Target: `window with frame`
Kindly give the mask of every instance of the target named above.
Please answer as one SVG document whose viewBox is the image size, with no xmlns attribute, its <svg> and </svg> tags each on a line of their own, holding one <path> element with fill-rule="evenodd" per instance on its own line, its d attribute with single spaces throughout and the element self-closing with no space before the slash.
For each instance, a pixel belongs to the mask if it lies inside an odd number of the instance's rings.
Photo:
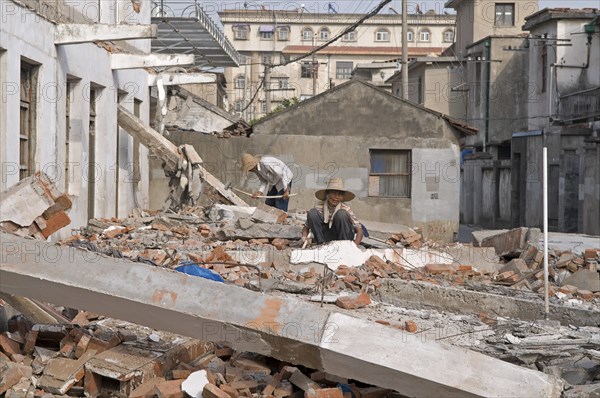
<svg viewBox="0 0 600 398">
<path fill-rule="evenodd" d="M 453 42 L 454 38 L 454 33 L 451 29 L 444 31 L 443 36 L 443 40 L 445 43 L 449 43 Z"/>
<path fill-rule="evenodd" d="M 390 32 L 386 29 L 380 29 L 376 31 L 375 40 L 377 42 L 389 42 L 390 40 Z"/>
<path fill-rule="evenodd" d="M 369 191 L 369 196 L 384 197 L 402 197 L 407 198 L 411 197 L 411 150 L 370 149 Z"/>
<path fill-rule="evenodd" d="M 285 77 L 283 79 L 283 77 L 281 78 L 277 78 L 277 88 L 282 89 L 287 89 L 289 86 L 289 78 Z"/>
<path fill-rule="evenodd" d="M 249 39 L 249 35 L 250 29 L 248 25 L 239 25 L 237 26 L 233 26 L 234 36 L 234 40 L 247 40 Z"/>
<path fill-rule="evenodd" d="M 272 63 L 272 55 L 268 54 L 270 55 L 261 55 L 261 64 L 266 65 L 271 65 Z"/>
<path fill-rule="evenodd" d="M 414 40 L 414 32 L 412 30 L 408 30 L 410 31 L 407 31 L 407 41 L 409 42 L 413 42 Z"/>
<path fill-rule="evenodd" d="M 506 27 L 510 27 L 514 26 L 515 22 L 515 3 L 495 3 L 495 26 Z"/>
<path fill-rule="evenodd" d="M 234 103 L 234 111 L 237 112 L 243 112 L 244 104 L 242 100 L 239 100 Z"/>
<path fill-rule="evenodd" d="M 273 40 L 273 31 L 262 31 L 264 32 L 260 32 L 260 36 L 261 40 Z"/>
<path fill-rule="evenodd" d="M 343 61 L 337 61 L 336 64 L 336 79 L 350 79 L 351 77 L 352 72 L 353 68 L 353 62 Z"/>
<path fill-rule="evenodd" d="M 313 67 L 312 62 L 302 62 L 301 65 L 301 78 L 312 78 L 313 76 Z"/>
<path fill-rule="evenodd" d="M 429 30 L 425 29 L 424 29 L 419 32 L 419 41 L 422 42 L 429 42 L 431 38 L 431 34 Z"/>
<path fill-rule="evenodd" d="M 35 170 L 34 154 L 35 150 L 36 104 L 37 86 L 37 67 L 22 61 L 21 65 L 20 78 L 20 120 L 19 143 L 19 156 L 20 164 L 19 179 L 23 179 L 33 174 Z"/>
<path fill-rule="evenodd" d="M 324 41 L 325 41 L 329 40 L 330 36 L 330 30 L 327 28 L 322 28 L 319 32 L 319 40 Z"/>
<path fill-rule="evenodd" d="M 289 39 L 289 34 L 290 30 L 289 27 L 279 27 L 277 31 L 277 40 L 280 41 L 288 41 Z"/>
<path fill-rule="evenodd" d="M 234 88 L 239 89 L 245 89 L 246 85 L 246 80 L 245 75 L 238 75 L 234 80 Z"/>
<path fill-rule="evenodd" d="M 357 36 L 355 31 L 351 31 L 353 32 L 349 32 L 342 36 L 342 41 L 353 42 L 357 41 Z"/>
<path fill-rule="evenodd" d="M 419 76 L 417 82 L 417 102 L 419 105 L 423 105 L 424 101 L 424 85 L 423 76 Z"/>
<path fill-rule="evenodd" d="M 302 40 L 304 41 L 308 41 L 313 39 L 313 34 L 314 36 L 313 30 L 310 28 L 304 28 L 302 31 Z"/>
</svg>

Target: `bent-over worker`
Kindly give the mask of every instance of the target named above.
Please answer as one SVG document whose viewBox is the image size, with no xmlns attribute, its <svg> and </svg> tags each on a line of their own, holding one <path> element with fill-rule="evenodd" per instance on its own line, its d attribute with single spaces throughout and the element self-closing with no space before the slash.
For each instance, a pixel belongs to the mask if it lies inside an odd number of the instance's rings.
<svg viewBox="0 0 600 398">
<path fill-rule="evenodd" d="M 255 199 L 267 192 L 267 196 L 283 196 L 280 198 L 268 198 L 264 201 L 266 205 L 277 208 L 284 211 L 288 211 L 289 197 L 291 189 L 293 174 L 284 162 L 272 156 L 255 156 L 246 153 L 242 157 L 242 170 L 244 177 L 249 172 L 253 172 L 258 178 L 261 184 L 258 189 L 251 197 Z"/>
</svg>

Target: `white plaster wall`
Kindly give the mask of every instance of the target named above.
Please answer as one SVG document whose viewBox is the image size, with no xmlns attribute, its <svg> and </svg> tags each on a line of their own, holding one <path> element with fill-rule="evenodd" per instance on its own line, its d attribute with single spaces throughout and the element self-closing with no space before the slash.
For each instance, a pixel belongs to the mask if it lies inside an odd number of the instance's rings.
<svg viewBox="0 0 600 398">
<path fill-rule="evenodd" d="M 427 235 L 442 235 L 457 231 L 459 220 L 460 183 L 460 169 L 459 160 L 460 148 L 453 144 L 451 148 L 441 149 L 412 149 L 412 158 L 413 170 L 412 179 L 412 194 L 411 207 L 413 220 L 417 223 L 421 223 L 427 230 Z"/>
<path fill-rule="evenodd" d="M 126 136 L 120 149 L 123 160 L 117 169 L 117 95 L 119 91 L 128 93 L 124 105 L 132 111 L 134 97 L 142 101 L 141 118 L 147 122 L 149 110 L 147 74 L 144 70 L 113 71 L 110 66 L 110 54 L 93 43 L 55 46 L 53 42 L 55 25 L 10 1 L 5 1 L 2 6 L 10 5 L 10 13 L 3 13 L 0 29 L 0 56 L 2 99 L 0 106 L 0 162 L 2 166 L 1 187 L 3 191 L 18 181 L 19 149 L 19 99 L 20 63 L 22 59 L 39 66 L 37 90 L 36 143 L 35 155 L 36 169 L 46 172 L 54 179 L 59 189 L 67 191 L 73 202 L 73 208 L 68 212 L 73 224 L 53 236 L 62 239 L 70 234 L 70 228 L 77 228 L 87 223 L 87 212 L 88 187 L 87 175 L 89 127 L 89 91 L 92 86 L 98 89 L 98 96 L 96 100 L 96 162 L 98 170 L 94 198 L 96 217 L 116 217 L 117 200 L 119 204 L 119 215 L 129 214 L 134 206 L 132 184 L 125 179 L 132 161 L 133 140 Z M 142 180 L 137 187 L 138 202 L 143 208 L 148 206 L 148 170 L 147 151 L 142 147 L 140 155 Z M 67 156 L 66 135 L 66 97 L 67 79 L 73 82 L 70 110 L 69 178 L 67 182 L 65 170 Z M 108 9 L 112 3 L 102 2 L 102 7 Z M 117 199 L 117 180 L 119 186 Z"/>
<path fill-rule="evenodd" d="M 557 63 L 568 65 L 585 65 L 587 57 L 587 35 L 580 32 L 584 31 L 583 25 L 592 21 L 588 19 L 586 20 L 561 20 L 557 27 L 557 36 L 561 39 L 570 39 L 572 46 L 568 46 L 558 47 L 558 56 Z M 561 93 L 566 93 L 583 89 L 583 87 L 578 87 L 578 82 L 584 75 L 589 88 L 600 86 L 600 74 L 598 71 L 600 67 L 600 39 L 597 33 L 592 36 L 592 40 L 590 58 L 590 64 L 587 69 L 573 68 L 557 68 L 557 80 L 558 88 Z"/>
</svg>

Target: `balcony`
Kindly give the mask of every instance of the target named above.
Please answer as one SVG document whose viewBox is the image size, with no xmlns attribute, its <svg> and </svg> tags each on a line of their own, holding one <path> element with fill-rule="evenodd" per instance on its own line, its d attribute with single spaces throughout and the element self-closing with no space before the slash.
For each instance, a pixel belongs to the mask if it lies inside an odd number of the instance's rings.
<svg viewBox="0 0 600 398">
<path fill-rule="evenodd" d="M 195 54 L 195 65 L 204 68 L 236 67 L 240 65 L 240 55 L 226 37 L 224 33 L 200 6 L 198 0 L 194 1 L 190 6 L 190 1 L 153 1 L 151 23 L 158 26 L 158 37 L 152 40 L 152 51 L 157 53 L 170 54 Z"/>
<path fill-rule="evenodd" d="M 594 88 L 576 92 L 561 96 L 558 106 L 558 115 L 560 120 L 564 122 L 582 122 L 598 120 L 600 119 L 600 87 Z"/>
</svg>

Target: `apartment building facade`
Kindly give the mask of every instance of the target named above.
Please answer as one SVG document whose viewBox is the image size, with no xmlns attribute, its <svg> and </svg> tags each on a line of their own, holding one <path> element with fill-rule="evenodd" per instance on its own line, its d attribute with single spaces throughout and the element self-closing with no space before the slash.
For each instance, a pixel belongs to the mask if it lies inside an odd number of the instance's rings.
<svg viewBox="0 0 600 398">
<path fill-rule="evenodd" d="M 351 78 L 353 70 L 360 64 L 376 62 L 397 66 L 401 56 L 401 14 L 380 14 L 372 17 L 334 43 L 305 58 L 300 58 L 330 40 L 358 20 L 363 15 L 353 14 L 315 14 L 300 10 L 283 11 L 263 10 L 226 10 L 219 13 L 226 35 L 240 53 L 245 56 L 245 63 L 236 68 L 225 68 L 225 75 L 229 83 L 228 90 L 229 101 L 233 112 L 249 120 L 261 117 L 287 99 L 295 97 L 301 100 L 316 95 Z M 455 15 L 425 14 L 408 16 L 408 53 L 411 57 L 439 54 L 454 42 Z M 265 69 L 270 64 L 267 88 L 263 82 Z M 270 96 L 268 102 L 265 93 Z"/>
</svg>

